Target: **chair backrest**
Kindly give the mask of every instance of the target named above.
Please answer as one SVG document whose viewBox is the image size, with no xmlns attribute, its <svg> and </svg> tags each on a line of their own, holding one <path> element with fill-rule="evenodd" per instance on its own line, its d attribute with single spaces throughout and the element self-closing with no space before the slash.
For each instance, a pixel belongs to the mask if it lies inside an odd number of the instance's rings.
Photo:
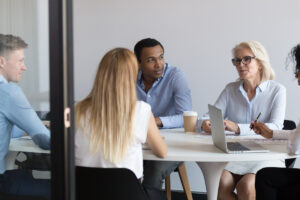
<svg viewBox="0 0 300 200">
<path fill-rule="evenodd" d="M 19 195 L 13 194 L 9 194 L 0 192 L 0 200 L 46 200 L 45 198 L 36 196 Z"/>
<path fill-rule="evenodd" d="M 290 120 L 284 120 L 284 125 L 283 130 L 292 130 L 296 128 L 296 123 L 294 121 Z M 286 159 L 285 162 L 286 168 L 293 168 L 295 163 L 295 160 L 297 159 L 293 158 L 291 159 Z"/>
<path fill-rule="evenodd" d="M 76 166 L 76 200 L 96 199 L 123 200 L 141 200 L 148 199 L 141 185 L 133 172 L 128 169 L 122 168 L 98 168 L 82 167 Z"/>
<path fill-rule="evenodd" d="M 284 123 L 283 130 L 292 130 L 296 128 L 296 123 L 294 121 L 290 120 L 284 120 Z"/>
</svg>

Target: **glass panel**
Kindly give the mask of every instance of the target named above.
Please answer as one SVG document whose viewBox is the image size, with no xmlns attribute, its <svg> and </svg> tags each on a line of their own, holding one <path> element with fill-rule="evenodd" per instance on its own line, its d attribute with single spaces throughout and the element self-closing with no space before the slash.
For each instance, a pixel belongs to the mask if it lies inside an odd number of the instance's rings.
<svg viewBox="0 0 300 200">
<path fill-rule="evenodd" d="M 20 199 L 24 196 L 44 196 L 44 199 L 50 199 L 50 134 L 49 129 L 42 124 L 41 120 L 49 122 L 50 118 L 49 89 L 49 23 L 48 0 L 0 0 L 0 37 L 0 137 L 8 139 L 0 141 L 0 199 L 8 199 L 12 196 L 20 195 Z M 17 65 L 12 64 L 15 52 L 19 52 L 18 56 L 22 56 L 22 49 L 24 48 L 17 45 L 13 50 L 8 50 L 4 43 L 8 46 L 12 44 L 11 40 L 15 39 L 8 36 L 9 35 L 18 36 L 28 44 L 28 47 L 24 49 L 25 61 L 25 67 L 19 59 Z M 24 70 L 21 79 L 14 78 L 13 75 L 19 76 L 21 70 Z M 11 66 L 16 66 L 17 72 L 13 71 Z M 9 139 L 11 135 L 16 138 Z M 10 182 L 6 181 L 11 178 Z M 6 166 L 2 163 L 6 162 Z M 2 42 L 5 40 L 9 42 Z"/>
</svg>

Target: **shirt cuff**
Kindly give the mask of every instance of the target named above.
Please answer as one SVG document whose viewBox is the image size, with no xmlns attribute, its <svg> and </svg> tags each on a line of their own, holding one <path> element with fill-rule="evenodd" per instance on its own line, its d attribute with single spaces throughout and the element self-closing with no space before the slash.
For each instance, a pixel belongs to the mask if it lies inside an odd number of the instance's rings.
<svg viewBox="0 0 300 200">
<path fill-rule="evenodd" d="M 273 137 L 271 138 L 276 139 L 288 139 L 289 138 L 289 134 L 288 133 L 284 133 L 287 131 L 277 130 L 273 130 Z"/>
<path fill-rule="evenodd" d="M 32 139 L 36 145 L 37 144 L 40 148 L 47 150 L 51 149 L 50 148 L 50 137 L 48 135 L 44 134 L 35 134 L 32 138 Z"/>
<path fill-rule="evenodd" d="M 183 116 L 182 118 L 181 116 L 182 120 L 175 120 L 173 116 L 173 118 L 171 117 L 159 117 L 163 125 L 163 127 L 161 127 L 162 129 L 175 128 L 182 128 L 183 126 Z"/>
<path fill-rule="evenodd" d="M 202 126 L 202 122 L 205 121 L 200 118 L 197 119 L 196 130 L 194 131 L 198 132 L 202 132 L 203 131 Z"/>
</svg>

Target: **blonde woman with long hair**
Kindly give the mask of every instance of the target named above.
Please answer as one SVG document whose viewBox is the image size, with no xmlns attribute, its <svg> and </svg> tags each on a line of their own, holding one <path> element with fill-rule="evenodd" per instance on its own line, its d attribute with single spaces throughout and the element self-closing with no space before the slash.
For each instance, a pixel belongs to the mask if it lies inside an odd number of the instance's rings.
<svg viewBox="0 0 300 200">
<path fill-rule="evenodd" d="M 76 104 L 75 110 L 76 114 L 75 156 L 77 166 L 116 168 L 127 168 L 134 172 L 138 179 L 142 178 L 143 174 L 143 165 L 142 144 L 147 142 L 155 155 L 162 158 L 166 156 L 167 152 L 167 147 L 160 134 L 155 122 L 150 105 L 144 102 L 136 100 L 136 83 L 138 68 L 136 57 L 130 50 L 123 48 L 115 48 L 106 53 L 100 62 L 91 92 L 86 98 Z"/>
<path fill-rule="evenodd" d="M 226 130 L 234 132 L 238 135 L 256 135 L 250 126 L 250 123 L 260 116 L 259 120 L 266 123 L 268 127 L 277 130 L 282 129 L 285 114 L 286 100 L 286 90 L 284 86 L 274 80 L 275 74 L 270 62 L 266 49 L 258 41 L 243 42 L 235 46 L 232 51 L 233 56 L 232 63 L 238 74 L 238 80 L 227 84 L 214 105 L 221 109 L 224 116 L 224 125 Z M 255 175 L 257 171 L 265 167 L 284 167 L 284 160 L 269 160 L 257 162 L 229 162 L 222 173 L 219 185 L 218 196 L 218 200 L 233 200 L 237 199 L 242 200 L 255 200 Z M 209 134 L 211 131 L 209 115 L 202 116 L 202 129 Z"/>
</svg>

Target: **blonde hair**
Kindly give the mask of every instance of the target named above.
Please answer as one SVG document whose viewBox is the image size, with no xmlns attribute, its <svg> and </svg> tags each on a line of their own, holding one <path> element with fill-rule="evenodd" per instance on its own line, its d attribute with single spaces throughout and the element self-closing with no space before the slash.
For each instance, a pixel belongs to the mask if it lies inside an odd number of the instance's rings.
<svg viewBox="0 0 300 200">
<path fill-rule="evenodd" d="M 28 44 L 22 39 L 20 37 L 8 34 L 9 35 L 1 34 L 0 35 L 0 55 L 3 56 L 8 56 L 9 54 L 10 53 L 15 50 L 23 49 L 27 48 Z"/>
<path fill-rule="evenodd" d="M 100 149 L 104 158 L 105 159 L 115 163 L 122 161 L 127 152 L 130 145 L 133 141 L 134 137 L 134 118 L 136 102 L 136 83 L 138 68 L 138 64 L 135 55 L 130 50 L 123 48 L 115 48 L 106 53 L 99 64 L 97 73 L 94 82 L 92 90 L 86 98 L 76 104 L 75 109 L 76 115 L 76 122 L 77 128 L 83 130 L 83 133 L 89 136 L 90 142 L 89 148 L 92 153 L 97 153 Z"/>
<path fill-rule="evenodd" d="M 234 47 L 232 50 L 232 53 L 234 57 L 239 50 L 246 48 L 250 50 L 251 50 L 259 64 L 261 65 L 262 69 L 261 74 L 260 72 L 261 80 L 262 81 L 269 80 L 273 80 L 275 77 L 275 73 L 272 67 L 271 66 L 269 57 L 267 52 L 265 48 L 257 41 L 248 41 L 246 42 L 242 42 Z"/>
</svg>

